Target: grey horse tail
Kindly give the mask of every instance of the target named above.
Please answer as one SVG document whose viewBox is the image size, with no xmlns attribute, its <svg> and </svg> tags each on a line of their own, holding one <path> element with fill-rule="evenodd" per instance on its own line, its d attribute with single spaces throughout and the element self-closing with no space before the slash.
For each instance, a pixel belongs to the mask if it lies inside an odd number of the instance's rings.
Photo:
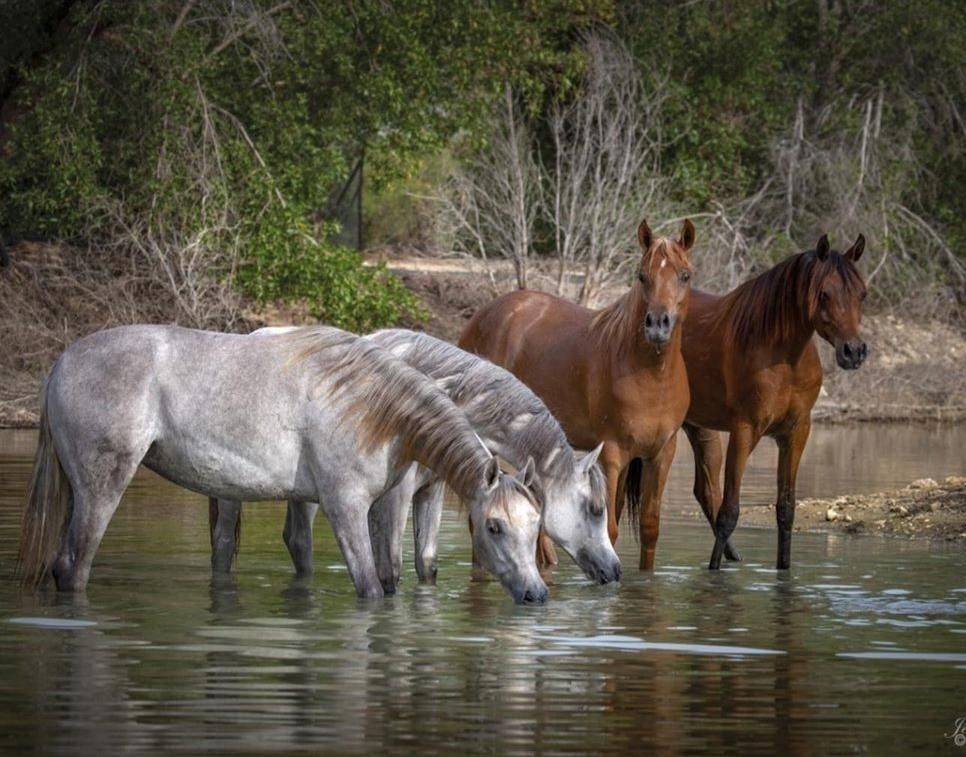
<svg viewBox="0 0 966 757">
<path fill-rule="evenodd" d="M 72 490 L 54 446 L 46 407 L 47 385 L 45 381 L 41 399 L 41 409 L 39 439 L 25 511 L 23 515 L 18 557 L 19 574 L 23 585 L 37 588 L 49 575 L 72 515 Z"/>
<path fill-rule="evenodd" d="M 219 499 L 215 497 L 209 497 L 209 521 L 210 543 L 213 550 L 215 546 L 215 533 L 219 511 Z M 240 508 L 235 522 L 234 529 L 233 549 L 231 563 L 230 567 L 234 567 L 237 563 L 240 546 L 241 527 L 242 519 L 242 509 Z"/>
<path fill-rule="evenodd" d="M 618 484 L 617 501 L 624 501 L 624 508 L 632 524 L 639 521 L 642 492 L 643 462 L 641 458 L 633 458 L 621 476 Z"/>
</svg>

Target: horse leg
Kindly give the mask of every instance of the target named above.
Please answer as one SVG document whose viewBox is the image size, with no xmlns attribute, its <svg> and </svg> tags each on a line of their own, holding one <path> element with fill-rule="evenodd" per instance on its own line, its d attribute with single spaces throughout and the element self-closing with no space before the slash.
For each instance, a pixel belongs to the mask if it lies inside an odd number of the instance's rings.
<svg viewBox="0 0 966 757">
<path fill-rule="evenodd" d="M 639 521 L 641 548 L 639 566 L 641 570 L 650 570 L 654 568 L 656 545 L 659 537 L 661 500 L 667 476 L 676 448 L 677 434 L 672 434 L 669 440 L 652 460 L 644 462 L 643 471 L 641 511 Z"/>
<path fill-rule="evenodd" d="M 394 595 L 400 579 L 402 562 L 402 539 L 414 492 L 415 478 L 415 465 L 395 485 L 380 496 L 369 509 L 368 518 L 370 534 L 377 571 L 385 593 Z"/>
<path fill-rule="evenodd" d="M 536 551 L 536 560 L 539 568 L 546 568 L 558 565 L 558 560 L 553 542 L 544 530 L 541 528 L 539 532 Z"/>
<path fill-rule="evenodd" d="M 420 582 L 435 584 L 437 575 L 438 540 L 444 499 L 445 485 L 441 479 L 434 478 L 416 492 L 413 501 L 413 520 L 415 551 L 415 568 Z"/>
<path fill-rule="evenodd" d="M 211 552 L 211 568 L 214 573 L 229 573 L 237 550 L 236 532 L 241 512 L 241 502 L 237 500 L 232 500 L 209 497 L 209 513 Z"/>
<path fill-rule="evenodd" d="M 71 465 L 67 473 L 71 482 L 72 498 L 71 517 L 59 552 L 51 570 L 59 591 L 83 591 L 87 585 L 93 559 L 105 532 L 120 502 L 121 496 L 135 473 L 143 455 L 125 451 L 99 451 L 95 457 L 82 464 Z M 82 472 L 77 469 L 83 464 Z"/>
<path fill-rule="evenodd" d="M 358 596 L 364 598 L 378 598 L 385 595 L 376 568 L 368 525 L 368 506 L 371 501 L 369 493 L 339 491 L 331 493 L 327 492 L 321 506 L 330 522 Z M 359 502 L 365 502 L 366 507 L 359 507 Z"/>
<path fill-rule="evenodd" d="M 694 495 L 707 519 L 712 530 L 714 531 L 716 515 L 720 507 L 722 499 L 720 481 L 720 476 L 723 458 L 720 436 L 716 431 L 685 423 L 683 427 L 693 451 L 695 468 Z M 740 554 L 729 539 L 725 546 L 724 555 L 728 561 L 741 561 Z"/>
<path fill-rule="evenodd" d="M 283 529 L 283 539 L 287 547 L 298 577 L 307 577 L 313 573 L 313 523 L 319 509 L 319 503 L 309 502 L 288 501 L 285 523 Z"/>
<path fill-rule="evenodd" d="M 806 417 L 795 425 L 787 436 L 778 439 L 779 451 L 778 474 L 778 495 L 776 505 L 776 518 L 778 530 L 778 545 L 776 567 L 780 570 L 790 569 L 790 554 L 792 533 L 795 511 L 795 487 L 799 463 L 810 432 L 810 419 Z"/>
<path fill-rule="evenodd" d="M 738 425 L 732 429 L 729 440 L 726 463 L 724 495 L 722 505 L 717 514 L 715 522 L 715 543 L 709 563 L 709 569 L 715 570 L 719 569 L 722 555 L 729 538 L 737 524 L 739 513 L 739 500 L 742 475 L 749 456 L 760 439 L 760 433 L 747 423 Z"/>
<path fill-rule="evenodd" d="M 619 516 L 623 503 L 618 501 L 618 493 L 621 488 L 621 479 L 624 463 L 620 448 L 614 443 L 606 442 L 599 458 L 605 473 L 607 485 L 607 518 L 608 532 L 612 545 L 616 543 L 619 533 L 618 526 Z"/>
</svg>

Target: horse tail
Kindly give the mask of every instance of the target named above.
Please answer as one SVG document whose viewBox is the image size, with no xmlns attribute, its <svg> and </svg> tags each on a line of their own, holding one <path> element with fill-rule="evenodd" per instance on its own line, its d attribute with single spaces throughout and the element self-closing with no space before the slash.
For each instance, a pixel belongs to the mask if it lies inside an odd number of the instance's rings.
<svg viewBox="0 0 966 757">
<path fill-rule="evenodd" d="M 49 576 L 72 515 L 72 490 L 54 446 L 47 407 L 49 377 L 42 390 L 39 438 L 26 505 L 23 516 L 18 555 L 19 572 L 23 586 L 37 587 Z"/>
<path fill-rule="evenodd" d="M 209 497 L 209 524 L 210 542 L 213 549 L 214 547 L 216 538 L 215 534 L 219 511 L 219 499 L 215 497 Z M 242 515 L 242 508 L 239 508 L 238 514 L 234 526 L 233 550 L 230 567 L 234 567 L 237 563 L 240 546 L 241 527 Z"/>
<path fill-rule="evenodd" d="M 641 458 L 633 458 L 621 475 L 618 486 L 617 500 L 625 503 L 622 511 L 627 511 L 631 524 L 639 521 L 642 495 L 643 462 Z"/>
</svg>

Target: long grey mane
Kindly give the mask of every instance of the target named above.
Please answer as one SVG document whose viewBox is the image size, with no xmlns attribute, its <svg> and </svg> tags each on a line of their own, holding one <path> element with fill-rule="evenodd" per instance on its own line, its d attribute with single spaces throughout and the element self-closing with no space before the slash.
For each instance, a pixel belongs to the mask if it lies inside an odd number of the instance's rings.
<svg viewBox="0 0 966 757">
<path fill-rule="evenodd" d="M 400 329 L 378 331 L 369 338 L 417 370 L 435 380 L 464 412 L 473 426 L 492 430 L 523 456 L 533 456 L 539 474 L 550 476 L 568 476 L 573 474 L 574 457 L 564 432 L 545 404 L 524 384 L 508 371 L 484 359 L 423 333 Z"/>
<path fill-rule="evenodd" d="M 332 399 L 346 401 L 346 417 L 358 421 L 358 432 L 364 447 L 373 449 L 399 435 L 401 443 L 400 459 L 418 462 L 435 471 L 462 498 L 469 496 L 480 485 L 490 458 L 464 414 L 434 382 L 401 361 L 395 359 L 375 343 L 330 327 L 309 327 L 266 338 L 274 339 L 284 346 L 290 355 L 289 364 L 311 362 L 319 383 L 328 381 L 335 387 Z"/>
</svg>

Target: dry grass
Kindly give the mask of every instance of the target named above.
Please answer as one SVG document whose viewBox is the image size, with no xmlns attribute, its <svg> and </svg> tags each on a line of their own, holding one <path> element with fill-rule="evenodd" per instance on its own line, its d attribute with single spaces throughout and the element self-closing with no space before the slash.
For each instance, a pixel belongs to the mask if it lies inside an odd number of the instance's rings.
<svg viewBox="0 0 966 757">
<path fill-rule="evenodd" d="M 210 286 L 204 293 L 204 307 L 190 315 L 182 305 L 186 292 L 173 286 L 170 279 L 144 259 L 118 249 L 82 249 L 52 244 L 21 243 L 10 252 L 10 266 L 0 269 L 0 331 L 3 335 L 0 351 L 0 420 L 6 426 L 36 426 L 38 414 L 38 392 L 43 376 L 63 349 L 76 339 L 100 329 L 128 323 L 170 323 L 223 330 L 247 330 L 258 323 L 243 314 L 241 298 L 226 287 Z"/>
</svg>

